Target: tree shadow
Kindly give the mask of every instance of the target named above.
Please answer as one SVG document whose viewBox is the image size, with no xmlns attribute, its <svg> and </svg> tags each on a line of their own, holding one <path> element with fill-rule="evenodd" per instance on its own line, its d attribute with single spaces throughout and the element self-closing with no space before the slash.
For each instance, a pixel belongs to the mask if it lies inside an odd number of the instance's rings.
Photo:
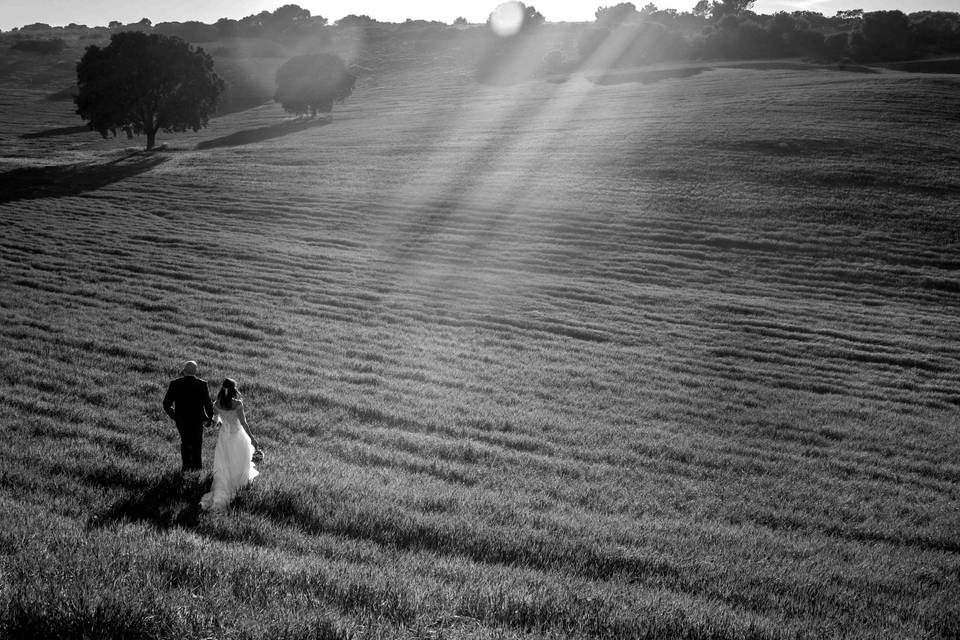
<svg viewBox="0 0 960 640">
<path fill-rule="evenodd" d="M 87 124 L 74 126 L 55 128 L 22 134 L 19 138 L 24 139 L 35 139 L 53 137 L 72 135 L 82 133 L 93 133 Z"/>
<path fill-rule="evenodd" d="M 103 164 L 81 163 L 18 168 L 0 174 L 0 204 L 15 201 L 29 199 L 66 197 L 97 190 L 105 186 L 148 171 L 166 161 L 166 157 L 137 151 Z"/>
<path fill-rule="evenodd" d="M 628 83 L 636 83 L 649 84 L 666 80 L 692 77 L 712 69 L 708 67 L 677 67 L 679 68 L 617 72 L 612 71 L 600 76 L 589 77 L 589 80 L 599 85 L 610 85 Z"/>
<path fill-rule="evenodd" d="M 652 84 L 663 80 L 690 78 L 706 72 L 721 69 L 733 69 L 759 71 L 786 70 L 809 71 L 845 71 L 869 74 L 879 72 L 863 65 L 838 64 L 822 65 L 810 63 L 797 63 L 785 61 L 758 61 L 740 63 L 732 62 L 720 63 L 713 66 L 691 66 L 660 69 L 626 70 L 608 69 L 601 75 L 588 76 L 589 80 L 598 85 L 612 85 L 630 83 Z"/>
<path fill-rule="evenodd" d="M 239 131 L 229 135 L 198 143 L 196 149 L 201 150 L 224 147 L 239 146 L 263 141 L 283 136 L 315 127 L 324 126 L 332 122 L 332 115 L 321 118 L 301 119 L 290 120 L 259 128 Z"/>
<path fill-rule="evenodd" d="M 118 501 L 104 511 L 91 517 L 87 525 L 94 527 L 120 521 L 148 523 L 158 529 L 167 529 L 174 526 L 191 527 L 197 526 L 202 511 L 199 504 L 200 498 L 209 490 L 212 480 L 211 476 L 201 480 L 183 478 L 179 471 L 171 471 L 159 477 L 137 484 L 131 494 Z"/>
</svg>

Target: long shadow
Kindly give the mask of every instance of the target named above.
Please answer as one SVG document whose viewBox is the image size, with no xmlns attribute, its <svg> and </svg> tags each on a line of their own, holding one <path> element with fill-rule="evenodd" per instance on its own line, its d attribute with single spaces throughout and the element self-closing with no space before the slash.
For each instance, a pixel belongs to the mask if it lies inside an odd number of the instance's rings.
<svg viewBox="0 0 960 640">
<path fill-rule="evenodd" d="M 589 77 L 591 81 L 599 85 L 609 85 L 636 82 L 648 84 L 670 79 L 691 77 L 710 70 L 710 67 L 687 67 L 683 68 L 618 72 L 612 71 L 601 76 Z"/>
<path fill-rule="evenodd" d="M 267 126 L 254 129 L 239 131 L 229 135 L 198 143 L 196 148 L 200 150 L 223 147 L 238 146 L 259 142 L 316 127 L 328 125 L 332 120 L 330 116 L 322 118 L 290 120 Z"/>
<path fill-rule="evenodd" d="M 34 139 L 72 135 L 80 133 L 92 133 L 92 130 L 86 125 L 75 125 L 77 126 L 63 127 L 49 129 L 23 134 L 19 137 L 22 139 Z"/>
<path fill-rule="evenodd" d="M 395 514 L 358 513 L 344 517 L 321 512 L 301 496 L 282 490 L 241 497 L 240 504 L 245 511 L 267 518 L 280 526 L 295 527 L 308 534 L 324 534 L 340 536 L 360 541 L 371 541 L 383 546 L 406 551 L 427 551 L 441 555 L 450 554 L 462 555 L 482 563 L 521 566 L 542 570 L 555 570 L 563 568 L 594 579 L 608 579 L 614 576 L 656 575 L 666 579 L 679 579 L 679 569 L 667 560 L 647 557 L 633 557 L 615 550 L 600 549 L 578 540 L 563 541 L 536 533 L 506 538 L 496 529 L 466 531 L 412 518 L 399 517 Z"/>
<path fill-rule="evenodd" d="M 0 174 L 0 204 L 15 201 L 29 199 L 66 197 L 97 190 L 108 185 L 145 172 L 165 162 L 167 158 L 153 154 L 135 152 L 103 164 L 81 163 L 18 168 Z"/>
<path fill-rule="evenodd" d="M 781 61 L 759 61 L 746 63 L 724 63 L 713 66 L 682 67 L 667 69 L 625 71 L 609 70 L 602 75 L 588 76 L 589 80 L 598 85 L 613 85 L 627 83 L 635 83 L 650 84 L 670 79 L 687 78 L 717 69 L 734 69 L 764 71 L 774 70 L 827 71 L 846 71 L 870 74 L 879 72 L 875 69 L 861 65 L 840 64 L 828 65 L 819 65 Z"/>
<path fill-rule="evenodd" d="M 955 74 L 960 74 L 960 58 L 950 58 L 948 59 L 918 60 L 900 62 L 878 63 L 874 65 L 886 69 L 916 73 Z"/>
<path fill-rule="evenodd" d="M 102 526 L 108 523 L 122 521 L 147 523 L 158 529 L 166 529 L 174 526 L 193 527 L 198 524 L 201 511 L 199 504 L 201 496 L 210 489 L 211 478 L 200 481 L 183 479 L 178 471 L 171 471 L 159 477 L 140 483 L 136 483 L 131 494 L 118 501 L 106 510 L 91 517 L 89 521 L 90 526 Z M 116 484 L 110 479 L 99 478 L 95 480 L 103 484 Z"/>
</svg>

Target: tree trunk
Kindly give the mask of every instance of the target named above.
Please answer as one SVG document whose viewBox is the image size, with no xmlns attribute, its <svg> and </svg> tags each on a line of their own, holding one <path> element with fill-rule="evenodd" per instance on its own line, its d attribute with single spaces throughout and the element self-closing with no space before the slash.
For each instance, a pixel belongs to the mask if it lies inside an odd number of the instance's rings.
<svg viewBox="0 0 960 640">
<path fill-rule="evenodd" d="M 146 150 L 151 150 L 154 148 L 156 135 L 156 130 L 149 130 L 146 132 L 147 138 L 147 143 Z"/>
</svg>

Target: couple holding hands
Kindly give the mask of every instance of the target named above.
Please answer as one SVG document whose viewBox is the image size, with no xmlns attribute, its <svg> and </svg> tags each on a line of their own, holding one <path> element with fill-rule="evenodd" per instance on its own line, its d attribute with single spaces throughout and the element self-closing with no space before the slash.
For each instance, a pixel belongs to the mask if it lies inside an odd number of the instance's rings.
<svg viewBox="0 0 960 640">
<path fill-rule="evenodd" d="M 180 377 L 171 382 L 163 400 L 163 410 L 175 421 L 181 440 L 182 470 L 184 474 L 199 473 L 202 467 L 201 454 L 204 428 L 216 422 L 220 423 L 213 464 L 213 480 L 210 491 L 202 496 L 200 504 L 204 510 L 221 509 L 227 506 L 239 490 L 259 474 L 253 463 L 259 463 L 263 457 L 255 437 L 250 434 L 241 395 L 235 381 L 229 378 L 224 379 L 215 402 L 211 402 L 206 381 L 198 378 L 198 364 L 194 361 L 188 361 L 183 366 Z"/>
</svg>

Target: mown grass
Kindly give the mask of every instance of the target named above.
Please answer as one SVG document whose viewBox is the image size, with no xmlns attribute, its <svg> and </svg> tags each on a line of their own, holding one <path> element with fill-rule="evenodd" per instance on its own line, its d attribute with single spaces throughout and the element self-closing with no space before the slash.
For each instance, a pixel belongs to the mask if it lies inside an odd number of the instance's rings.
<svg viewBox="0 0 960 640">
<path fill-rule="evenodd" d="M 960 623 L 957 409 L 960 404 L 957 273 L 958 162 L 952 135 L 958 96 L 951 78 L 781 69 L 711 69 L 690 77 L 602 85 L 575 75 L 563 83 L 480 87 L 463 75 L 415 65 L 370 77 L 330 123 L 279 136 L 281 112 L 269 107 L 224 115 L 202 132 L 172 139 L 161 163 L 76 191 L 0 199 L 0 419 L 6 443 L 0 477 L 0 634 L 7 637 L 439 638 L 687 638 L 956 637 Z M 187 357 L 196 358 L 213 388 L 224 375 L 238 379 L 267 457 L 260 476 L 227 513 L 202 514 L 196 504 L 210 479 L 181 480 L 175 431 L 158 406 L 167 382 Z M 68 106 L 43 100 L 55 87 L 13 87 L 4 96 L 3 171 L 116 160 L 126 144 L 92 138 L 56 151 L 53 137 L 23 138 L 22 134 L 72 125 Z"/>
</svg>

